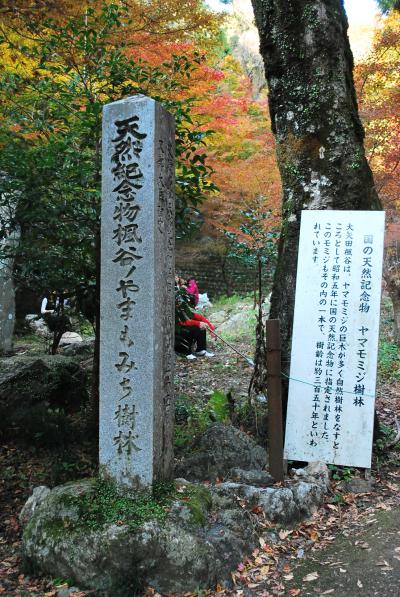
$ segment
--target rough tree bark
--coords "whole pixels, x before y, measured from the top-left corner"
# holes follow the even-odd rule
[[[381,209],[371,172],[365,157],[363,142],[364,132],[359,118],[352,73],[353,60],[347,35],[348,24],[342,0],[252,0],[260,39],[260,51],[264,61],[269,91],[269,105],[273,130],[276,141],[277,158],[283,186],[283,226],[278,259],[271,300],[271,317],[281,319],[282,345],[284,364],[287,371],[289,363],[293,316],[298,244],[301,209],[325,209],[360,210]]]

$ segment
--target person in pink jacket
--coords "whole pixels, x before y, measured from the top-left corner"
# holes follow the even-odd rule
[[[198,306],[199,298],[199,293],[197,285],[195,278],[192,277],[187,279],[186,286],[187,292],[193,297],[194,301],[194,307]]]

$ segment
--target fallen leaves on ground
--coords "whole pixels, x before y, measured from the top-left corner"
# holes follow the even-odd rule
[[[369,549],[369,544],[357,539],[357,535],[367,526],[375,524],[374,513],[378,510],[389,511],[400,503],[400,472],[396,462],[382,459],[374,461],[373,475],[377,481],[373,491],[367,494],[343,494],[340,482],[333,483],[323,506],[309,520],[304,521],[289,529],[266,521],[261,509],[248,507],[252,516],[257,516],[264,529],[257,548],[246,559],[234,566],[231,574],[232,588],[228,589],[219,584],[215,589],[203,592],[204,597],[220,596],[251,597],[297,596],[303,594],[305,586],[312,587],[316,579],[313,572],[298,580],[295,573],[296,564],[307,558],[312,562],[313,555],[330,545],[340,533],[354,538],[355,549]],[[23,574],[20,551],[21,543],[21,531],[17,516],[34,486],[48,483],[48,473],[51,463],[51,455],[38,453],[30,447],[8,444],[0,447],[0,596],[17,597],[24,595],[31,597],[54,597],[58,589],[50,578],[36,578]],[[226,391],[233,387],[235,392],[242,396],[246,393],[248,382],[248,368],[221,350],[220,360],[229,362],[232,366],[217,369],[218,359],[190,363],[180,359],[177,369],[178,391],[190,395],[201,392],[206,396],[214,389]],[[382,422],[388,425],[392,424],[394,412],[400,415],[400,383],[380,388],[377,406]],[[335,561],[325,562],[327,566],[346,572],[346,564],[337,557]],[[88,591],[78,591],[72,597],[93,597],[95,593]],[[162,597],[154,589],[148,588],[143,594],[148,597]],[[378,567],[384,571],[391,567],[383,560]],[[333,595],[335,589],[331,587],[319,595]],[[395,558],[400,558],[400,545],[394,547]],[[198,597],[198,593],[187,592],[183,597]]]

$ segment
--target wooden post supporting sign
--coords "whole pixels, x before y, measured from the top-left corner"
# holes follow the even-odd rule
[[[268,426],[269,448],[269,471],[276,482],[284,481],[283,442],[282,401],[281,378],[281,353],[280,324],[280,320],[267,320],[266,325],[267,363],[267,385],[268,407]]]

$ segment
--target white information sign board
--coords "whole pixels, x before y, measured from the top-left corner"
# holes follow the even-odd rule
[[[381,211],[359,211],[307,210],[302,212],[298,262],[285,445],[285,458],[290,460],[321,461],[332,464],[370,468],[371,460],[375,397],[385,213]]]

